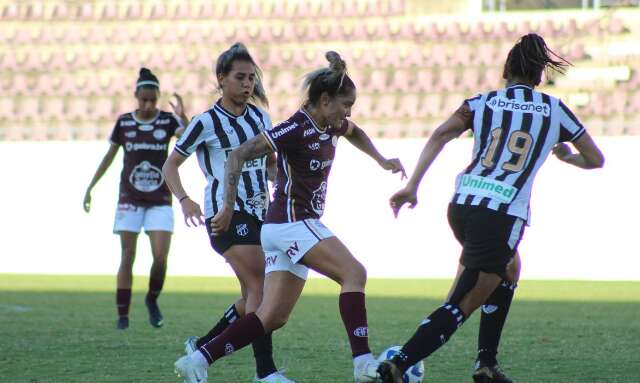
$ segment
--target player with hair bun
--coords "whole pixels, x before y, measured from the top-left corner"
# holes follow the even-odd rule
[[[603,167],[604,157],[580,122],[561,100],[533,89],[540,84],[543,71],[548,68],[563,74],[567,62],[548,48],[543,38],[536,34],[529,34],[522,37],[510,51],[505,64],[503,76],[506,81],[506,88],[482,93],[464,101],[457,111],[434,132],[423,150],[415,170],[406,187],[391,197],[390,204],[396,216],[403,205],[408,204],[412,209],[417,203],[418,186],[425,173],[445,145],[468,130],[473,131],[474,143],[472,162],[456,179],[456,191],[448,209],[448,219],[454,235],[463,247],[456,279],[444,304],[424,319],[412,337],[392,359],[381,364],[378,370],[384,383],[402,383],[402,376],[408,367],[427,357],[443,345],[479,306],[488,305],[481,317],[478,358],[473,378],[476,383],[505,383],[512,382],[499,368],[496,358],[498,344],[520,270],[517,248],[530,217],[529,203],[533,181],[538,170],[552,151],[562,161],[584,169]],[[570,142],[580,152],[574,155],[564,142]]]
[[[345,246],[320,220],[325,208],[327,181],[339,139],[343,135],[356,147],[376,160],[383,169],[404,175],[404,170],[399,160],[383,158],[363,131],[348,119],[356,99],[356,86],[346,72],[346,64],[336,52],[329,52],[325,55],[331,65],[309,73],[304,80],[307,99],[302,108],[287,120],[273,128],[247,141],[231,152],[226,165],[224,183],[225,192],[223,206],[211,221],[212,233],[224,233],[232,221],[234,206],[241,177],[242,163],[277,151],[278,170],[274,200],[269,207],[261,235],[261,240],[266,260],[266,273],[263,299],[257,310],[236,321],[217,337],[189,356],[178,359],[176,369],[189,383],[207,381],[207,368],[217,360],[244,347],[256,339],[285,325],[304,287],[309,269],[315,270],[340,284],[339,309],[349,340],[354,360],[354,377],[356,382],[373,382],[376,378],[377,362],[369,348],[365,295],[366,271]]]
[[[173,136],[179,137],[188,122],[181,97],[174,93],[176,103],[169,102],[175,113],[159,110],[157,106],[160,90],[158,78],[148,69],[141,67],[134,94],[138,102],[138,107],[135,111],[123,114],[118,119],[110,137],[110,145],[86,191],[83,203],[84,210],[89,213],[91,205],[91,191],[112,163],[120,147],[124,150],[123,168],[121,174],[118,204],[113,231],[120,236],[122,255],[117,277],[116,303],[118,312],[117,329],[126,329],[129,325],[129,310],[131,299],[132,273],[138,235],[143,226],[150,240],[153,258],[150,274],[149,287],[145,300],[149,315],[149,320],[152,326],[160,328],[163,324],[163,317],[158,306],[157,301],[163,287],[166,273],[168,255],[173,229],[173,215],[171,194],[164,181],[161,168],[167,157],[169,142]]]

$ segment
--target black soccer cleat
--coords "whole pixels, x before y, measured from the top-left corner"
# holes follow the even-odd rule
[[[128,328],[129,326],[129,321],[128,317],[119,317],[119,318],[116,323],[116,328],[120,330],[124,330]]]
[[[480,360],[477,360],[475,366],[475,370],[472,376],[475,383],[515,383],[509,377],[508,378],[497,363],[493,364],[489,364],[485,363]]]
[[[149,322],[153,327],[158,328],[162,327],[164,323],[163,321],[163,317],[156,300],[155,299],[151,299],[147,296],[145,299],[145,304],[147,308],[149,315]]]
[[[381,362],[377,370],[380,378],[380,382],[385,383],[403,383],[403,374],[397,366],[393,362],[389,360],[384,360],[386,361]]]

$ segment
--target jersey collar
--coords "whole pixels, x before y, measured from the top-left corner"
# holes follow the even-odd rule
[[[161,111],[160,112],[159,108],[155,116],[151,119],[147,121],[143,121],[137,118],[136,111],[131,112],[132,117],[138,124],[143,125],[150,125],[154,123],[160,115]]]
[[[311,123],[315,130],[319,133],[326,133],[327,129],[320,129],[316,124],[312,117],[303,109],[305,108],[301,108],[300,111]]]
[[[235,115],[229,111],[228,111],[223,107],[221,103],[221,99],[220,99],[215,103],[214,108],[215,108],[229,118],[236,119],[245,116],[248,110],[248,105],[245,105],[245,108],[243,112],[239,115]]]

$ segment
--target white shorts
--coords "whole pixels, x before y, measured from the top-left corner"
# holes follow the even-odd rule
[[[116,234],[123,231],[140,233],[143,226],[146,232],[155,231],[162,231],[173,232],[174,227],[173,206],[167,205],[148,207],[142,207],[129,204],[118,204],[115,219],[113,231]]]
[[[300,278],[306,280],[308,273],[308,268],[304,265],[298,263],[307,252],[314,246],[322,240],[335,235],[318,219],[308,219],[291,223],[271,224],[263,224],[261,232],[261,242],[265,257],[265,273],[276,271],[288,271]]]

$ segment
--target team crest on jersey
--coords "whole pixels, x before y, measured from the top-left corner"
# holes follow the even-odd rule
[[[236,231],[238,235],[244,237],[248,235],[249,231],[247,224],[244,223],[236,225]]]
[[[137,134],[138,133],[134,130],[135,131],[129,131],[124,133],[124,136],[127,138],[135,138]]]
[[[167,136],[167,132],[163,129],[157,129],[153,131],[153,135],[157,140],[161,140],[165,138]]]
[[[267,197],[266,193],[262,192],[261,192],[246,200],[246,204],[250,207],[254,209],[265,209],[267,206]]]
[[[160,188],[164,182],[164,178],[160,169],[154,166],[149,161],[144,161],[133,168],[129,177],[129,181],[136,190],[143,192],[152,192]]]
[[[149,124],[143,124],[139,126],[139,129],[142,131],[152,131],[154,128],[154,126]]]
[[[327,187],[327,182],[322,182],[320,186],[314,191],[311,200],[311,206],[315,213],[319,215],[322,215],[325,208],[325,203]]]
[[[320,140],[325,141],[329,139],[332,136],[326,133],[324,133],[319,136],[319,137]]]
[[[320,143],[318,142],[314,142],[310,144],[309,143],[308,148],[311,150],[315,151],[320,149]]]

